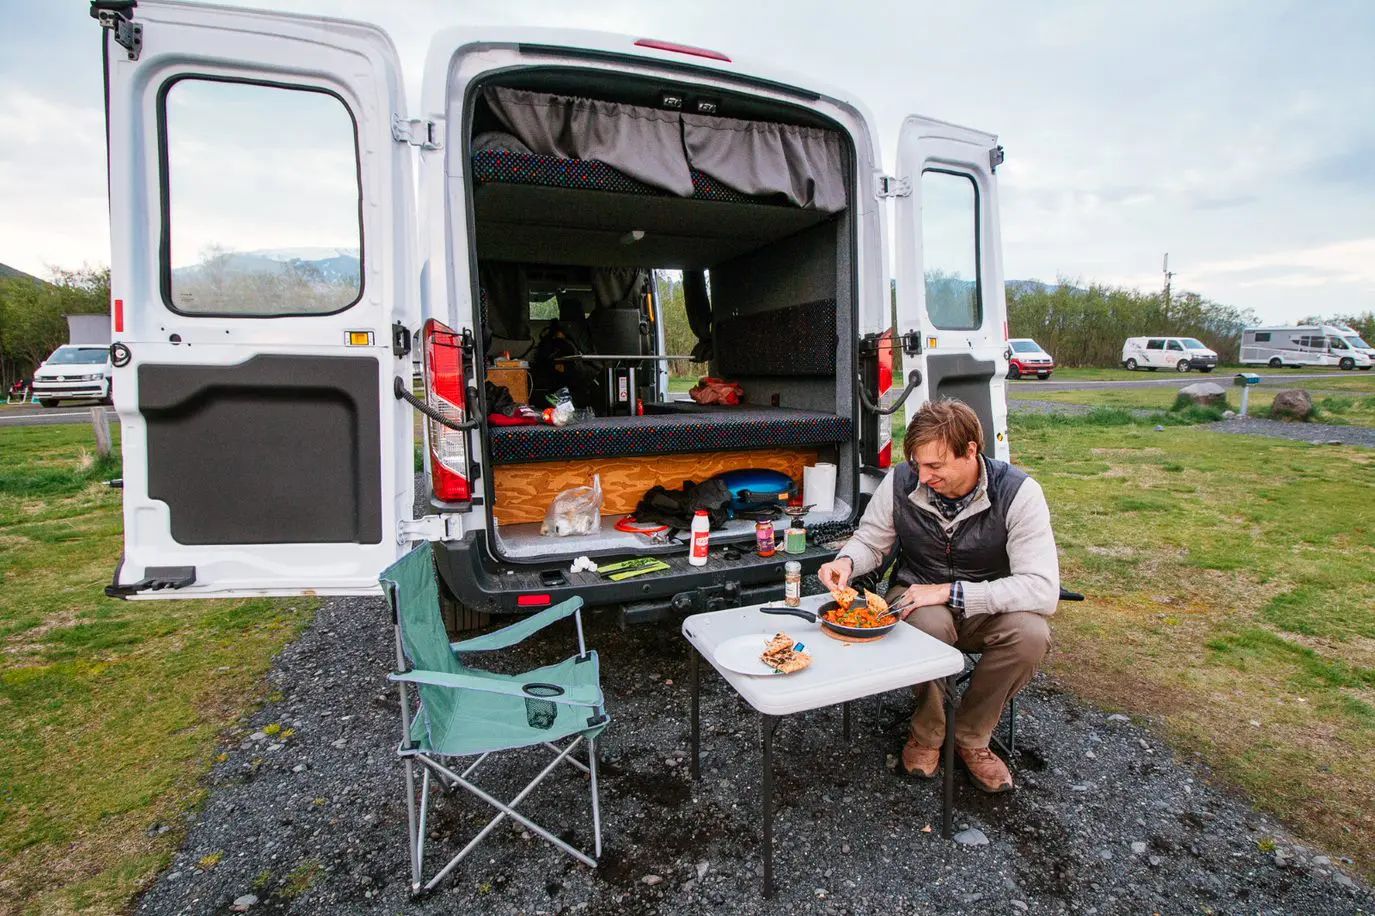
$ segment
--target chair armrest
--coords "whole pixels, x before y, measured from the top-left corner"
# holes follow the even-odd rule
[[[599,687],[591,687],[554,684],[564,692],[553,697],[527,693],[524,689],[524,685],[513,680],[495,679],[467,673],[456,673],[421,670],[388,673],[388,680],[449,688],[483,691],[528,699],[542,700],[565,705],[600,708],[603,704],[603,694]]]
[[[584,602],[580,596],[574,596],[561,603],[501,629],[472,639],[452,643],[451,648],[455,653],[491,651],[517,645],[535,632],[569,616],[578,613]]]

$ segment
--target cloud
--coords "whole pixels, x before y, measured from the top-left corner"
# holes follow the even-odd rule
[[[1206,262],[1192,269],[1191,276],[1205,281],[1234,282],[1243,287],[1271,286],[1297,288],[1341,284],[1363,287],[1375,293],[1375,237],[1365,237],[1310,247],[1275,251],[1238,258]]]

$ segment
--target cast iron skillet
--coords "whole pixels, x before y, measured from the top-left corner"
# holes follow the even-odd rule
[[[766,606],[759,609],[766,614],[797,616],[805,620],[818,623],[824,628],[846,637],[866,639],[883,636],[890,632],[900,621],[898,615],[892,615],[890,623],[876,627],[854,627],[833,623],[821,616],[837,608],[837,603],[832,600],[821,605],[816,612],[784,606]],[[862,599],[857,599],[851,606],[863,606],[867,603]]]

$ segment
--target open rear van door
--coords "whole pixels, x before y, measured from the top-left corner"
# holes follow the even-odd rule
[[[378,573],[403,552],[413,525],[413,408],[396,398],[395,379],[411,387],[410,329],[417,325],[411,138],[396,52],[383,31],[352,22],[206,6],[98,0],[91,11],[104,28],[111,207],[114,398],[122,428],[125,552],[109,593],[123,598],[376,593]]]
[[[910,115],[902,125],[898,148],[899,177],[896,192],[896,264],[898,336],[907,346],[905,368],[919,367],[925,376],[916,401],[946,397],[962,400],[977,412],[985,430],[986,454],[1006,461],[1009,455],[1004,380],[1007,364],[1007,332],[995,172],[1002,155],[993,135]],[[912,343],[920,342],[920,355],[911,356]]]

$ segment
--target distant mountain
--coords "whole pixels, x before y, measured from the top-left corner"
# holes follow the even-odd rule
[[[250,274],[281,274],[294,273],[331,284],[357,284],[360,271],[358,249],[310,247],[233,252],[220,254],[198,264],[174,268],[173,276],[184,281],[194,280],[212,271],[219,272],[227,276]]]
[[[8,279],[12,278],[19,279],[24,279],[41,284],[47,284],[42,280],[17,269],[4,264],[0,262],[0,279]]]

